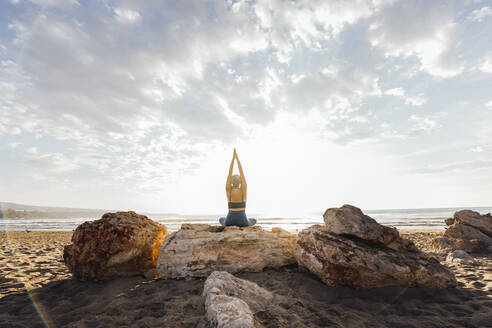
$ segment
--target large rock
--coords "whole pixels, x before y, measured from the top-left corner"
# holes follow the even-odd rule
[[[376,244],[363,239],[334,234],[327,227],[316,225],[299,232],[295,254],[300,266],[304,267],[321,278],[327,285],[339,285],[360,288],[367,288],[391,286],[416,287],[422,287],[439,289],[456,286],[457,282],[452,271],[443,266],[435,259],[421,252],[405,250],[396,250],[389,248],[382,244]]]
[[[234,227],[213,226],[204,224],[183,224],[180,230],[169,235],[160,247],[157,268],[158,273],[165,278],[206,277],[214,271],[241,272],[259,272],[266,268],[276,268],[295,263],[294,252],[296,236],[280,228],[274,228],[270,231],[266,231],[258,226],[240,228]]]
[[[339,208],[331,208],[326,210],[323,216],[326,228],[331,232],[340,235],[348,235],[357,237],[371,242],[380,243],[388,247],[396,250],[404,248],[412,247],[410,241],[401,240],[397,229],[381,225],[372,218],[366,215],[357,207],[349,205],[344,205]]]
[[[468,252],[480,252],[487,249],[487,244],[481,241],[477,240],[472,240],[460,239],[445,237],[439,237],[432,240],[431,246],[433,252],[440,253],[447,253],[451,252],[455,250],[462,250]]]
[[[446,225],[449,226],[453,225],[455,221],[455,219],[453,218],[447,218],[444,220]]]
[[[466,252],[462,250],[456,250],[454,251],[449,253],[446,258],[446,262],[453,264],[457,263],[460,264],[464,263],[465,264],[474,264],[475,260]]]
[[[469,210],[463,210],[455,213],[453,218],[455,223],[460,223],[465,225],[470,226],[478,230],[487,236],[492,237],[492,217],[490,213],[485,215],[481,215],[477,212]]]
[[[455,213],[453,218],[445,219],[445,222],[448,227],[444,234],[444,237],[434,239],[432,246],[436,249],[437,252],[447,252],[455,250],[461,250],[469,252],[480,252],[487,251],[488,247],[492,246],[492,219],[491,214],[481,215],[477,212],[469,210],[463,210]]]
[[[482,242],[487,245],[492,245],[492,238],[483,233],[479,230],[471,226],[465,224],[455,223],[453,226],[448,227],[444,234],[445,237],[458,239],[469,240],[477,240]]]
[[[203,293],[207,315],[212,327],[225,328],[255,328],[254,312],[264,309],[273,298],[273,295],[268,291],[249,281],[237,278],[227,272],[215,271],[205,281]]]
[[[143,274],[156,267],[159,247],[165,238],[167,231],[165,227],[147,218],[134,212],[105,213],[100,220],[86,222],[78,226],[72,236],[72,244],[64,247],[64,261],[76,279],[85,280],[94,279],[103,280],[121,276],[127,276]]]

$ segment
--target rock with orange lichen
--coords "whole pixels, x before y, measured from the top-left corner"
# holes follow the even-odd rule
[[[390,248],[384,244],[348,235],[340,235],[330,232],[328,228],[320,225],[315,225],[300,232],[298,237],[295,255],[300,267],[304,267],[314,274],[318,276],[328,285],[337,285],[358,288],[368,288],[392,286],[411,287],[420,287],[440,289],[456,286],[457,282],[452,271],[442,265],[434,258],[411,247],[407,250],[403,248],[397,250]]]
[[[295,263],[294,252],[296,236],[280,228],[274,228],[270,231],[263,230],[260,226],[244,227],[231,226],[227,227],[202,224],[183,224],[180,230],[168,235],[161,247],[159,253],[157,268],[158,273],[165,278],[170,279],[193,277],[206,277],[214,271],[224,271],[232,273],[239,272],[260,272],[266,268],[277,268]]]
[[[131,211],[127,212],[105,213],[100,220],[86,222],[78,226],[72,237],[72,244],[64,247],[64,261],[74,278],[81,280],[106,280],[116,277],[138,275],[147,273],[156,267],[159,248],[166,236],[167,230],[164,226],[144,216]]]

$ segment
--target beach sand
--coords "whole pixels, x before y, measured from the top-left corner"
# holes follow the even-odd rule
[[[14,232],[0,232],[0,327],[204,327],[208,327],[202,294],[204,279],[171,281],[146,279],[142,277],[135,277],[103,282],[79,282],[72,279],[62,260],[63,246],[70,242],[71,232]],[[256,321],[267,327],[492,327],[492,255],[474,255],[477,265],[451,265],[459,282],[459,288],[441,291],[437,291],[414,288],[383,288],[364,290],[327,286],[316,277],[308,273],[298,272],[296,267],[286,268],[280,272],[269,270],[259,273],[244,273],[237,276],[257,283],[275,294],[274,300],[269,307],[255,314]],[[420,249],[427,251],[431,239],[441,235],[443,231],[402,231],[402,235],[413,240]]]

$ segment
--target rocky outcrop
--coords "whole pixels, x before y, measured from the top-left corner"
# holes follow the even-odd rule
[[[273,298],[271,293],[252,282],[234,277],[231,273],[215,271],[206,280],[204,286],[203,295],[205,298],[205,306],[208,319],[212,327],[225,328],[255,328],[254,312],[266,307]]]
[[[295,263],[294,252],[296,236],[280,228],[274,228],[270,231],[266,231],[258,226],[240,228],[234,227],[213,226],[204,224],[183,224],[180,230],[169,235],[161,246],[157,263],[157,271],[162,277],[171,279],[191,277],[206,277],[214,271],[241,272],[259,272],[266,268],[276,268]]]
[[[444,220],[446,225],[449,226],[454,224],[454,218],[447,218]]]
[[[446,258],[446,262],[452,264],[457,264],[455,263],[462,264],[471,264],[475,263],[475,260],[466,252],[462,250],[457,250],[448,254]]]
[[[444,234],[445,237],[458,239],[469,240],[477,240],[482,242],[488,245],[492,245],[492,238],[483,233],[479,230],[471,226],[464,224],[459,223],[455,223],[446,230]]]
[[[478,252],[487,251],[488,247],[492,246],[492,218],[491,214],[481,215],[477,212],[469,210],[463,210],[455,213],[453,217],[445,220],[445,222],[448,227],[444,234],[444,238],[439,238],[434,241],[436,248],[447,251],[452,250],[462,250],[470,252]]]
[[[481,241],[477,240],[469,240],[452,238],[444,237],[435,238],[432,242],[431,247],[433,252],[438,253],[447,253],[451,252],[455,250],[462,250],[468,252],[478,252],[482,251],[487,248],[487,244]]]
[[[435,259],[426,254],[419,251],[411,241],[400,237],[397,230],[389,227],[382,226],[354,206],[345,205],[340,208],[329,209],[324,213],[325,226],[316,225],[304,230],[299,234],[296,246],[295,255],[299,265],[306,268],[318,276],[326,283],[330,285],[339,285],[360,288],[368,288],[390,286],[441,288],[451,287],[456,285],[454,274]]]
[[[421,252],[410,250],[394,250],[382,244],[376,244],[360,238],[338,235],[329,231],[326,227],[316,225],[302,231],[299,235],[295,255],[299,264],[318,276],[328,285],[339,285],[360,288],[367,288],[391,286],[436,288],[438,289],[456,286],[456,280],[453,273],[442,265],[435,259]]]
[[[455,223],[463,224],[474,228],[480,231],[487,236],[492,237],[492,217],[490,213],[484,215],[480,215],[480,213],[474,211],[468,210],[463,210],[455,213],[453,218]]]
[[[72,235],[72,244],[64,247],[64,261],[75,279],[88,280],[93,279],[104,280],[116,277],[144,274],[156,267],[159,247],[165,238],[167,231],[165,227],[147,218],[134,212],[105,213],[100,220],[86,222],[78,226]]]
[[[326,229],[332,233],[339,235],[356,237],[374,244],[382,244],[389,248],[396,250],[417,250],[412,241],[400,237],[397,229],[395,228],[384,226],[378,223],[372,218],[366,215],[357,207],[350,205],[344,205],[339,208],[331,208],[326,210],[323,216]]]
[[[400,243],[396,242],[400,240],[397,229],[378,224],[374,219],[366,215],[357,207],[349,205],[344,205],[339,208],[331,208],[326,210],[323,216],[326,228],[331,232],[340,235],[351,235],[366,240],[383,244],[391,248],[398,249],[401,247]]]

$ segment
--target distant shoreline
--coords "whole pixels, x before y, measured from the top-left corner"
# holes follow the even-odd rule
[[[44,207],[34,207],[27,205],[2,202],[0,206],[0,230],[9,231],[72,231],[79,225],[86,221],[99,219],[105,213],[115,211],[96,209],[90,210],[79,209]],[[415,229],[428,231],[432,229],[444,230],[445,226],[444,219],[453,216],[455,212],[464,208],[425,208],[417,209],[368,210],[364,212],[381,224],[401,229]],[[310,211],[303,214],[293,213],[292,216],[285,213],[255,213],[251,210],[247,216],[258,219],[258,224],[267,230],[276,227],[291,231],[299,231],[315,224],[323,224],[323,212]],[[172,213],[152,213],[138,212],[166,226],[170,232],[180,229],[182,224],[207,224],[214,225],[218,224],[218,218],[225,214],[197,214],[191,215]],[[469,207],[467,208],[484,214],[492,211],[492,207]]]

